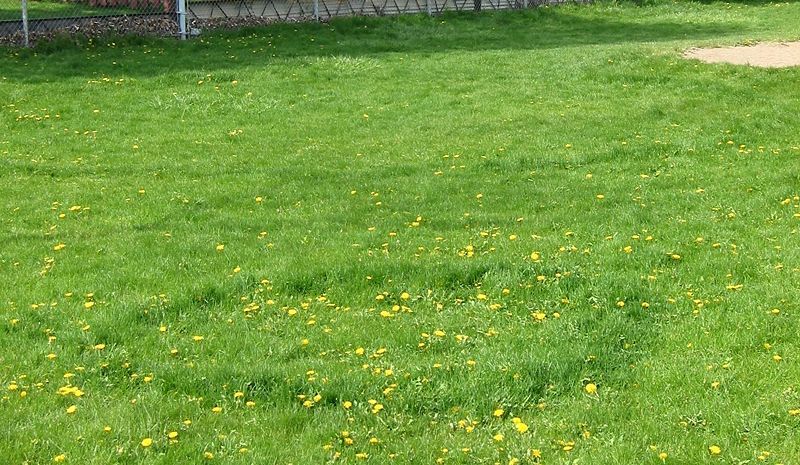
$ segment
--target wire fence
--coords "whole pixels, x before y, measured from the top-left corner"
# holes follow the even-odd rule
[[[177,31],[177,19],[175,9],[175,0],[0,0],[0,43],[14,45],[29,45],[38,40],[45,39],[58,34],[93,36],[116,33],[121,34],[139,33],[143,34],[174,35]]]
[[[466,10],[526,8],[543,2],[535,3],[535,0],[317,0],[261,0],[239,1],[214,1],[190,1],[187,7],[191,18],[201,18],[255,16],[283,20],[297,19],[306,17],[323,20],[338,16],[371,15],[377,16],[416,13],[436,14],[445,11],[459,11]]]
[[[37,41],[63,35],[94,37],[112,34],[126,35],[131,34],[182,37],[189,37],[206,28],[219,27],[233,27],[281,21],[327,20],[335,17],[350,16],[376,16],[421,13],[433,15],[446,11],[517,9],[562,3],[574,0],[0,0],[0,44],[28,46]]]

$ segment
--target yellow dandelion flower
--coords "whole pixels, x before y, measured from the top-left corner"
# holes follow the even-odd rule
[[[151,438],[147,437],[147,438],[142,439],[140,445],[145,448],[151,447],[153,443],[153,441]]]
[[[172,440],[176,440],[178,437],[179,433],[176,431],[172,431],[167,434],[168,439]]]
[[[519,433],[526,433],[529,429],[528,425],[520,421],[520,422],[515,423],[514,425],[516,429]]]
[[[101,343],[93,346],[94,349],[99,351],[105,349],[106,345],[102,343]]]
[[[584,389],[587,394],[592,395],[596,394],[597,392],[597,385],[594,383],[589,383],[585,385]]]
[[[708,447],[708,450],[711,455],[720,455],[722,451],[720,447],[717,445],[712,445]]]
[[[502,433],[498,433],[493,436],[493,440],[496,442],[501,442],[504,440],[504,436]]]
[[[59,454],[59,455],[54,456],[52,461],[55,463],[61,463],[65,462],[66,458],[65,454]]]
[[[68,414],[72,414],[76,413],[78,409],[76,405],[71,405],[66,409],[66,413]]]
[[[203,457],[208,460],[210,460],[214,458],[214,454],[211,452],[207,451],[203,453]]]
[[[495,409],[492,414],[495,417],[502,417],[504,413],[505,413],[503,409],[499,408],[497,409]]]
[[[217,414],[222,412],[222,407],[218,406],[216,406],[211,409],[212,412]]]

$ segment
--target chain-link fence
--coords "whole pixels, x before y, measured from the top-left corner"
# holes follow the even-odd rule
[[[114,33],[120,34],[141,33],[164,35],[177,35],[176,0],[0,0],[0,43],[23,45],[58,34],[74,34],[92,36]]]
[[[190,19],[207,18],[259,17],[283,20],[309,18],[325,20],[336,16],[372,15],[379,16],[412,13],[422,13],[435,14],[448,11],[525,8],[535,5],[561,3],[561,1],[533,0],[315,0],[237,0],[225,1],[189,0],[187,8]]]
[[[25,45],[60,34],[94,36],[109,34],[133,34],[184,37],[193,35],[203,29],[218,26],[232,27],[280,21],[324,20],[341,16],[374,16],[416,13],[436,14],[446,11],[514,9],[561,3],[575,0],[0,0],[0,44]]]

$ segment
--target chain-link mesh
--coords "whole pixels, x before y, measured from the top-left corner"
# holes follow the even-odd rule
[[[512,9],[559,3],[573,0],[0,0],[0,44],[15,44],[19,45],[60,34],[95,36],[106,34],[141,34],[167,36],[187,35],[209,27],[222,26],[232,27],[276,21],[299,20],[323,20],[344,16],[376,16],[415,13],[435,14],[448,11]],[[182,22],[180,13],[185,13],[185,27]]]
[[[220,19],[250,17],[283,20],[310,18],[324,20],[340,16],[376,16],[415,13],[423,13],[436,14],[444,11],[487,10],[523,8],[547,4],[562,3],[566,0],[316,0],[188,0],[187,15],[190,20]]]
[[[135,33],[144,33],[162,35],[177,35],[175,8],[176,0],[0,0],[0,43],[23,44],[26,40],[26,31],[31,41],[54,36],[58,34],[82,34],[88,36],[94,36],[112,33],[122,34]]]

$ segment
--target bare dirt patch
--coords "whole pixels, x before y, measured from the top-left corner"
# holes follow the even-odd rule
[[[697,48],[686,51],[683,57],[697,59],[709,63],[725,63],[773,68],[800,66],[800,41],[795,42],[773,43],[765,43],[749,46],[742,46],[701,49]]]

